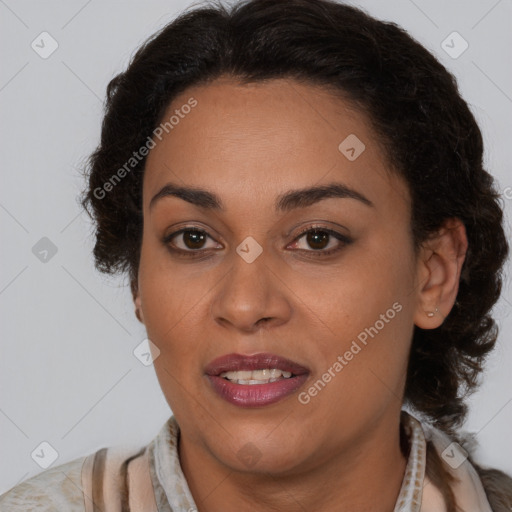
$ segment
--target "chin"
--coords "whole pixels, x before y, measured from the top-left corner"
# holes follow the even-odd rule
[[[212,452],[215,457],[232,470],[244,473],[275,475],[294,474],[301,465],[301,461],[304,457],[304,447],[296,443],[291,439],[283,439],[275,438],[270,440],[260,436],[260,438],[250,436],[238,437],[235,441],[220,452],[217,445]]]

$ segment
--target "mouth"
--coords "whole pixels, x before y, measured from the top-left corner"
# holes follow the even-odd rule
[[[272,404],[290,395],[300,388],[308,378],[310,372],[307,368],[288,359],[273,354],[262,353],[250,356],[237,354],[229,354],[216,359],[209,363],[205,368],[205,372],[215,392],[222,398],[232,404],[242,407],[259,407]]]

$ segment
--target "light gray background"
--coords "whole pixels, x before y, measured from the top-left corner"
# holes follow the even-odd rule
[[[2,313],[0,425],[1,460],[0,493],[43,470],[30,455],[45,440],[59,452],[54,466],[107,446],[119,444],[144,444],[150,441],[171,414],[151,366],[145,367],[131,352],[146,336],[142,325],[135,319],[130,293],[123,279],[106,279],[93,269],[91,227],[75,200],[83,184],[78,171],[99,140],[103,98],[108,81],[125,67],[131,54],[149,36],[191,3],[173,0],[129,1],[100,0],[46,1],[0,0],[2,64],[0,69],[1,155],[0,223],[1,229],[0,309]],[[484,132],[487,164],[506,196],[507,229],[510,234],[512,134],[512,0],[414,0],[362,0],[355,3],[379,18],[396,21],[436,54],[457,77],[464,97],[470,104]],[[510,316],[512,298],[508,286],[495,312],[502,326],[498,346],[488,362],[484,385],[471,399],[471,412],[465,428],[478,434],[480,462],[512,472],[511,433],[512,419],[512,324]],[[49,32],[60,46],[48,59],[42,59],[30,46],[43,30]],[[455,60],[441,48],[441,42],[455,30],[469,43],[469,48]],[[32,253],[32,248],[42,237],[48,237],[59,250],[44,264]]]

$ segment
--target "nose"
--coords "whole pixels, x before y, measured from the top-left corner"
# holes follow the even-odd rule
[[[261,254],[253,263],[248,263],[237,256],[231,270],[224,278],[212,300],[211,311],[214,321],[222,326],[227,327],[248,333],[254,332],[262,327],[276,327],[288,321],[292,312],[291,304],[287,293],[289,289],[285,286],[276,269],[270,268]]]

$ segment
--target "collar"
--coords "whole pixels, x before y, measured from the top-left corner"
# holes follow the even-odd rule
[[[446,512],[446,506],[439,490],[435,487],[426,474],[426,451],[427,441],[431,441],[439,455],[447,461],[446,469],[456,478],[456,484],[452,487],[459,507],[468,512],[492,512],[478,475],[469,460],[465,458],[462,463],[459,456],[462,452],[457,450],[458,445],[454,443],[443,433],[432,427],[422,425],[418,420],[406,411],[402,410],[401,421],[409,443],[409,454],[405,472],[398,498],[393,512]],[[149,468],[157,506],[159,512],[196,512],[197,508],[180,465],[178,452],[179,426],[174,416],[171,416],[149,445]],[[457,464],[449,460],[450,456],[458,457]]]

